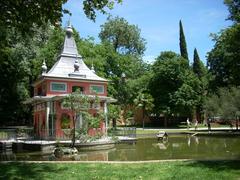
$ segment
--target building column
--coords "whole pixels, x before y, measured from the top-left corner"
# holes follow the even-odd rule
[[[107,101],[105,101],[104,104],[104,108],[105,122],[106,136],[107,136],[108,132],[107,134],[108,126],[108,122],[107,111],[108,113],[107,105]]]
[[[45,121],[46,119],[45,126],[45,131],[46,129],[45,135],[48,136],[49,134],[49,121],[50,107],[51,103],[50,105],[51,102],[46,102],[46,116]]]

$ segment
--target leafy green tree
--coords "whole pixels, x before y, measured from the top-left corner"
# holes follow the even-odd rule
[[[237,39],[240,39],[240,24],[236,24],[224,30],[219,34],[221,35],[214,35],[213,39],[215,42],[214,48],[208,53],[207,61],[210,73],[213,75],[213,79],[211,82],[211,88],[214,89],[217,87],[222,87],[236,85],[236,86],[240,85],[240,78],[239,69],[240,65],[238,59],[240,59],[240,41]]]
[[[156,59],[156,61],[153,65],[153,70],[154,74],[150,82],[149,86],[150,92],[154,99],[155,109],[156,114],[164,114],[166,118],[171,115],[175,116],[179,115],[184,116],[191,116],[195,106],[199,100],[199,96],[197,91],[199,88],[199,81],[192,71],[188,65],[188,61],[184,58],[171,51],[162,52],[160,56]]]
[[[64,13],[72,14],[67,10],[63,8],[63,4],[67,2],[67,0],[60,0],[40,1],[18,0],[10,0],[6,1],[0,1],[0,10],[1,14],[0,19],[0,26],[4,25],[7,27],[14,27],[24,33],[28,32],[35,25],[41,26],[47,22],[49,22],[54,25],[61,21],[62,15]],[[83,8],[84,12],[89,19],[95,20],[96,16],[96,11],[100,11],[102,13],[106,13],[106,8],[112,9],[114,2],[121,3],[123,0],[107,0],[97,1],[87,0],[83,0]]]
[[[33,92],[31,84],[39,75],[41,70],[41,65],[44,59],[45,60],[49,69],[53,65],[57,55],[59,53],[64,36],[63,30],[58,25],[61,19],[63,13],[69,13],[68,11],[63,9],[62,6],[68,0],[46,1],[37,2],[25,0],[19,1],[8,0],[10,1],[0,1],[0,9],[1,13],[0,22],[0,72],[2,75],[0,78],[1,83],[0,90],[0,121],[2,125],[8,125],[16,123],[21,124],[30,124],[27,120],[31,119],[31,108],[24,105],[21,103],[31,96]],[[96,12],[99,11],[106,14],[106,8],[112,8],[115,1],[120,4],[121,0],[112,0],[96,1],[84,0],[83,3],[84,4],[83,9],[88,18],[94,20],[96,16]],[[54,29],[50,24],[59,27]]]
[[[240,38],[240,26],[239,22],[240,18],[240,2],[237,0],[225,0],[224,2],[227,6],[230,14],[228,19],[233,21],[234,23],[233,25],[223,30],[217,34],[212,34],[213,40],[215,43],[214,48],[209,52],[207,57],[209,70],[213,77],[213,78],[210,84],[213,91],[217,87],[226,87],[237,86],[239,85],[240,77],[238,71],[240,65],[238,61],[240,54],[240,43],[238,39]]]
[[[240,1],[238,0],[224,0],[224,2],[228,7],[228,11],[229,9],[230,14],[228,18],[230,20],[235,21],[233,22],[239,23],[240,21]]]
[[[103,25],[101,27],[101,31],[99,35],[99,36],[103,43],[105,41],[111,43],[113,46],[115,51],[124,54],[134,54],[141,55],[144,53],[145,49],[145,43],[146,45],[145,39],[141,38],[140,33],[140,29],[135,25],[131,25],[123,18],[118,17],[112,18],[110,17],[107,22]]]
[[[145,70],[144,74],[139,76],[135,79],[128,80],[127,83],[127,91],[129,94],[128,99],[129,97],[128,101],[131,105],[131,102],[134,102],[134,98],[135,100],[139,93],[139,92],[146,91],[148,91],[149,83],[152,77],[153,77],[153,73],[152,70]]]
[[[112,123],[114,130],[116,127],[117,118],[118,120],[120,117],[120,113],[121,109],[119,105],[109,104],[108,107],[108,111],[107,115],[109,120],[112,120]]]
[[[205,113],[206,111],[206,116],[209,118],[216,117],[220,116],[220,110],[219,108],[220,100],[218,96],[219,95],[213,94],[209,94],[211,95],[208,95],[206,102],[204,105]]]
[[[123,1],[121,0],[106,0],[96,1],[88,0],[84,0],[83,3],[84,8],[83,6],[83,8],[85,13],[88,18],[94,20],[95,22],[96,16],[96,11],[100,11],[101,13],[105,14],[107,13],[106,8],[107,7],[108,9],[112,9],[114,4],[114,2],[120,3]]]
[[[105,42],[98,44],[96,44],[92,38],[87,39],[81,39],[78,44],[80,54],[82,55],[84,59],[89,68],[93,64],[96,72],[99,76],[104,77],[112,81],[108,84],[108,94],[119,100],[117,103],[122,105],[122,107],[128,104],[133,104],[133,99],[137,96],[138,90],[148,86],[146,82],[150,79],[147,79],[148,73],[150,69],[150,66],[144,62],[142,60],[140,57],[130,54],[120,54],[114,50],[114,48],[112,44]],[[122,78],[122,74],[125,74],[126,78]]]
[[[181,21],[180,19],[179,24],[180,32],[179,30],[180,36],[180,53],[182,57],[188,60],[188,57],[187,46],[184,33],[183,26]]]
[[[76,123],[78,115],[84,112],[87,112],[89,108],[89,98],[86,96],[82,94],[78,91],[74,92],[65,97],[63,101],[63,106],[69,108],[71,112],[71,118],[73,123],[72,136],[72,142],[71,147],[75,147],[75,139],[76,139],[75,135],[76,127]]]
[[[30,29],[36,25],[40,26],[48,22],[48,21],[54,24],[60,20],[62,16],[62,10],[63,12],[62,5],[68,0],[46,1],[41,1],[15,0],[10,0],[8,1],[1,1],[0,4],[1,17],[0,18],[0,24],[1,26],[5,25],[7,27],[13,27],[15,28],[21,32],[26,33],[30,31]]]
[[[57,56],[61,50],[64,40],[65,33],[63,29],[59,27],[53,27],[49,25],[49,26],[45,31],[45,38],[42,44],[37,45],[36,50],[36,54],[34,58],[31,60],[30,58],[30,65],[32,70],[31,72],[31,76],[30,76],[32,79],[30,83],[32,84],[38,77],[41,72],[41,67],[44,60],[46,61],[46,64],[48,68],[48,70],[53,66],[57,59]],[[35,36],[33,38],[36,36],[41,36],[41,34],[37,35],[35,32]]]
[[[3,28],[2,32],[6,34],[0,37],[1,44],[0,42],[0,72],[2,75],[0,78],[1,83],[0,90],[0,108],[1,124],[9,125],[14,123],[15,120],[19,125],[27,123],[30,124],[28,120],[31,118],[31,109],[21,103],[31,96],[32,89],[31,85],[33,81],[32,75],[35,71],[33,64],[33,59],[36,57],[41,46],[43,46],[46,41],[48,37],[48,24],[46,27],[38,28],[34,28],[35,36],[24,36],[13,28],[9,29]]]
[[[193,65],[193,72],[199,77],[197,78],[201,78],[205,76],[207,72],[207,70],[203,63],[200,59],[196,48],[194,50]]]
[[[135,100],[134,98],[134,103],[138,109],[139,108],[142,109],[143,113],[142,122],[143,122],[142,126],[143,124],[143,128],[144,130],[145,123],[144,123],[145,121],[144,120],[147,112],[151,111],[152,110],[154,106],[153,102],[153,98],[150,94],[145,92],[146,93],[140,92],[136,98]]]
[[[130,53],[120,53],[115,49],[113,41],[104,40],[98,44],[95,43],[93,38],[81,39],[78,44],[79,51],[84,58],[86,64],[90,67],[94,64],[95,71],[98,75],[107,78],[112,82],[108,86],[108,94],[116,98],[123,109],[130,104],[133,104],[133,100],[137,97],[138,91],[147,86],[147,83],[146,83],[147,79],[143,77],[150,70],[150,66],[141,59],[141,56],[132,51],[132,49],[137,49],[138,47],[135,42],[131,42],[132,39],[136,39],[136,34],[130,30],[134,29],[140,33],[140,31],[136,26],[130,25],[126,20],[116,17],[118,18],[110,18],[103,26],[107,25],[106,31],[110,31],[116,33],[112,36],[115,36],[123,40],[126,45],[126,49],[131,46],[135,46],[131,49],[128,49]],[[129,32],[122,31],[122,29],[117,29],[119,25],[121,28],[126,26]],[[142,79],[146,80],[145,82],[141,82],[141,78]],[[122,74],[125,74],[125,78],[122,78]],[[122,32],[117,35],[117,31]],[[103,31],[98,35],[100,36]]]
[[[193,71],[195,75],[196,75],[199,80],[200,85],[198,90],[195,90],[198,92],[199,96],[199,100],[196,106],[196,118],[200,123],[203,117],[203,108],[206,98],[207,91],[208,85],[208,81],[207,70],[203,63],[200,59],[196,48],[194,49],[193,66]]]
[[[239,119],[240,113],[240,105],[239,101],[240,95],[240,89],[235,87],[230,87],[232,88],[220,88],[216,93],[209,96],[206,103],[206,107],[205,105],[207,116],[211,118],[215,117],[219,117],[222,119],[227,121],[231,124],[232,124],[232,120],[235,120],[236,124],[236,129],[238,130]]]

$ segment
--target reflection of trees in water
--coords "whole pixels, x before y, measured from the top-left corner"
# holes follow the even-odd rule
[[[110,155],[116,152],[116,148],[112,148],[112,149],[103,150],[93,151],[80,152],[78,155],[74,156],[74,160],[78,160],[93,161],[107,161],[112,159],[108,159],[112,156]]]
[[[230,152],[237,152],[238,155],[240,151],[236,151],[237,147],[239,147],[239,139],[236,137],[205,137],[204,140],[204,144],[205,146],[203,147],[207,157],[210,157],[215,158],[213,157],[220,158],[231,158],[232,155],[228,153]],[[239,150],[240,150],[240,148],[238,148]]]
[[[136,144],[117,144],[114,149],[109,150],[97,151],[80,152],[76,156],[66,157],[60,159],[56,159],[49,154],[41,154],[38,152],[33,153],[11,154],[4,153],[0,154],[0,159],[1,161],[9,159],[10,160],[76,160],[120,160],[124,161],[133,160],[133,161],[140,160],[146,160],[169,159],[178,159],[191,158],[196,159],[231,158],[240,158],[240,146],[239,148],[240,138],[238,137],[232,137],[194,136],[187,136],[175,137],[169,136],[168,140],[167,142],[161,141],[157,141],[157,138],[151,139],[141,139],[136,142]]]
[[[176,159],[183,158],[203,159],[220,158],[224,158],[240,155],[240,151],[236,151],[239,145],[240,140],[237,138],[222,138],[199,136],[183,136],[179,137],[169,136],[167,143],[162,141],[157,141],[157,138],[151,139],[141,139],[137,141],[135,145],[133,144],[118,144],[116,147],[117,150],[111,154],[109,160],[146,160],[167,159]],[[226,152],[229,151],[230,153]]]
[[[128,142],[130,143],[125,143],[117,144],[116,147],[116,151],[113,151],[115,152],[109,154],[109,160],[118,160],[122,161],[133,160],[137,160],[137,158],[135,156],[137,155],[136,150],[136,142]]]

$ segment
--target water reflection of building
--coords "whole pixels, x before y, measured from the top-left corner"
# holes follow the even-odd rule
[[[61,157],[57,158],[55,158],[55,160],[66,161],[108,161],[109,159],[109,153],[110,153],[116,150],[114,147],[113,149],[97,151],[93,151],[79,152],[78,154],[74,155],[65,155]]]

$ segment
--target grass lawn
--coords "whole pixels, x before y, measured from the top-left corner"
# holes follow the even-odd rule
[[[189,161],[185,162],[179,161],[175,161],[171,162],[164,162],[142,163],[122,163],[118,164],[92,163],[0,163],[0,179],[59,179],[57,180],[66,179],[112,179],[148,179],[152,180],[159,179],[198,179],[205,180],[209,179],[213,180],[224,179],[229,180],[236,179],[240,179],[240,161]]]

